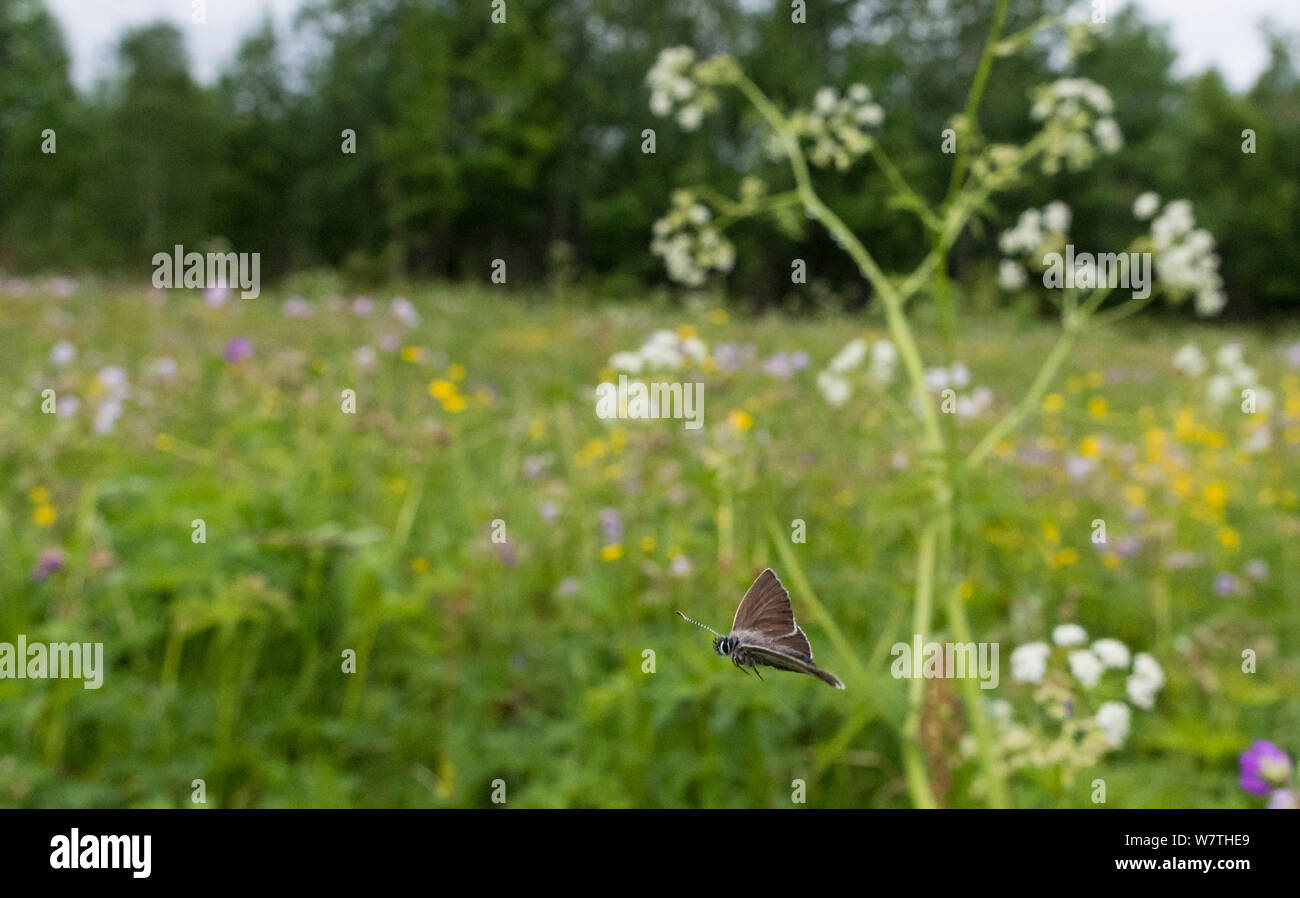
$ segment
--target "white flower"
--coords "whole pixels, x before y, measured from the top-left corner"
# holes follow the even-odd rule
[[[1043,222],[1049,232],[1063,234],[1068,232],[1072,218],[1072,214],[1068,205],[1061,201],[1055,201],[1044,207],[1042,215]]]
[[[358,367],[363,368],[367,368],[374,364],[375,358],[375,352],[370,346],[362,346],[357,348],[354,354],[355,361]]]
[[[1195,300],[1195,312],[1203,317],[1211,317],[1217,314],[1226,306],[1227,300],[1226,296],[1221,290],[1210,288],[1197,293]]]
[[[1232,380],[1228,375],[1218,374],[1211,378],[1207,384],[1207,397],[1212,403],[1221,405],[1233,397],[1234,391]]]
[[[624,351],[613,354],[609,361],[609,367],[617,371],[629,373],[639,373],[642,369],[644,363],[640,354],[629,351]]]
[[[1110,638],[1104,638],[1093,642],[1092,651],[1107,669],[1120,669],[1127,668],[1131,659],[1130,651],[1125,644],[1118,640]]]
[[[1257,380],[1257,373],[1255,369],[1247,365],[1243,364],[1234,368],[1230,371],[1230,375],[1237,386],[1242,387],[1250,387],[1255,385]]]
[[[845,378],[829,370],[825,370],[819,373],[817,380],[818,388],[828,403],[835,408],[841,406],[847,401],[851,394],[851,386]]]
[[[1188,343],[1179,349],[1173,357],[1172,364],[1176,371],[1194,377],[1201,375],[1207,368],[1206,360],[1198,347],[1194,344]]]
[[[1098,147],[1105,153],[1116,153],[1123,145],[1123,137],[1122,132],[1117,123],[1112,118],[1102,118],[1095,123],[1093,131]]]
[[[1062,624],[1054,628],[1052,635],[1053,642],[1057,645],[1064,647],[1084,644],[1087,640],[1087,634],[1083,627],[1076,624]]]
[[[708,208],[697,202],[690,191],[681,190],[673,193],[670,210],[653,224],[652,252],[663,257],[667,273],[671,279],[693,287],[703,286],[709,271],[728,272],[734,264],[735,258],[734,246],[710,223],[711,215]]]
[[[1241,342],[1226,343],[1215,353],[1215,360],[1219,367],[1226,369],[1234,369],[1244,363],[1244,352]]]
[[[1144,709],[1151,709],[1154,705],[1157,694],[1163,686],[1165,681],[1162,669],[1154,657],[1147,653],[1140,653],[1134,657],[1133,672],[1126,680],[1126,691],[1132,703]]]
[[[310,317],[313,312],[313,308],[310,302],[301,296],[292,296],[286,299],[282,307],[282,311],[285,317],[290,318],[303,318]]]
[[[419,317],[413,304],[406,297],[397,297],[392,300],[390,307],[392,314],[408,327],[413,327],[417,325],[419,321]]]
[[[172,378],[178,372],[178,365],[175,360],[169,357],[161,357],[156,361],[154,370],[156,377],[165,380]]]
[[[878,126],[884,121],[884,110],[871,100],[871,93],[865,85],[858,84],[851,87],[843,98],[833,87],[821,87],[815,94],[811,111],[798,111],[791,116],[790,122],[795,135],[812,143],[807,156],[812,164],[820,166],[834,165],[841,170],[847,169],[854,159],[870,151],[874,138],[863,129]],[[778,155],[785,155],[778,147]]]
[[[999,288],[1009,292],[1021,289],[1027,284],[1028,278],[1025,269],[1018,263],[1009,259],[1003,259],[999,266],[997,281]]]
[[[1087,689],[1092,689],[1097,685],[1105,668],[1102,661],[1089,650],[1077,650],[1069,654],[1068,661],[1072,675]]]
[[[955,362],[950,366],[949,371],[950,381],[954,387],[961,389],[968,385],[970,381],[970,372],[966,365],[961,362]]]
[[[1034,253],[1042,244],[1044,237],[1042,226],[1042,214],[1036,209],[1026,209],[1020,216],[1015,227],[1003,233],[999,239],[999,246],[1004,254],[1010,255]]]
[[[123,411],[122,402],[118,399],[110,398],[99,405],[94,418],[94,430],[100,434],[107,434],[113,431],[117,421]]]
[[[889,384],[893,380],[898,354],[892,342],[886,339],[880,339],[873,345],[871,353],[871,375],[873,379],[882,384]]]
[[[987,716],[992,720],[999,723],[1006,723],[1011,721],[1013,717],[1013,708],[1010,702],[1005,699],[994,699],[987,702]]]
[[[1163,671],[1157,660],[1150,653],[1139,653],[1134,657],[1133,669],[1134,675],[1150,681],[1157,688],[1163,687],[1165,681]]]
[[[959,397],[957,404],[957,415],[962,418],[977,418],[991,407],[993,399],[992,390],[985,386],[979,386],[968,396]]]
[[[708,350],[706,344],[698,338],[694,337],[690,337],[681,341],[678,346],[679,352],[685,357],[697,362],[703,361],[708,355]]]
[[[684,130],[691,131],[699,126],[705,114],[717,107],[717,99],[713,91],[701,84],[717,84],[723,59],[719,57],[696,65],[694,52],[688,47],[673,47],[662,50],[646,77],[646,82],[651,91],[650,108],[655,115],[662,117],[673,115],[675,107],[677,121]]]
[[[1122,146],[1123,136],[1118,126],[1110,116],[1113,110],[1113,102],[1105,88],[1085,79],[1067,78],[1035,89],[1031,113],[1034,118],[1043,122],[1043,135],[1046,141],[1043,157],[1043,170],[1050,175],[1056,173],[1064,162],[1071,170],[1078,171],[1090,165],[1098,153],[1113,153]]]
[[[843,374],[856,368],[867,356],[868,344],[861,338],[855,338],[845,345],[836,356],[832,358],[828,364],[829,369],[838,374]]]
[[[118,366],[106,366],[98,372],[96,379],[111,399],[123,399],[129,391],[128,377],[126,371]]]
[[[1046,671],[1047,660],[1052,648],[1043,642],[1037,641],[1022,645],[1013,650],[1010,657],[1012,668],[1012,681],[1021,682],[1040,683]]]
[[[57,415],[61,417],[67,417],[75,415],[80,406],[80,400],[74,395],[66,394],[59,397],[57,404]]]
[[[1147,220],[1158,210],[1160,203],[1160,197],[1155,192],[1147,191],[1140,195],[1135,201],[1132,208],[1133,213],[1136,218],[1140,220]]]
[[[1152,237],[1159,249],[1167,249],[1179,238],[1194,230],[1195,222],[1190,201],[1186,200],[1178,200],[1168,204],[1162,213],[1152,223]]]
[[[1102,704],[1098,709],[1094,718],[1097,725],[1102,731],[1110,744],[1116,747],[1121,746],[1129,733],[1131,717],[1131,711],[1124,702],[1110,701]]]
[[[77,358],[77,351],[75,346],[71,342],[64,340],[55,344],[50,353],[49,359],[51,363],[57,366],[64,366]]]

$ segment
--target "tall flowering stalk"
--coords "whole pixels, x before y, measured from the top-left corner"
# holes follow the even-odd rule
[[[957,642],[974,641],[954,576],[954,511],[964,478],[985,462],[997,444],[1034,411],[1082,335],[1141,310],[1158,291],[1101,309],[1111,291],[1104,286],[1070,287],[1051,299],[1059,307],[1062,332],[1024,394],[966,453],[959,450],[954,415],[941,415],[926,379],[927,369],[906,309],[917,293],[928,293],[936,304],[943,367],[952,367],[956,317],[947,271],[950,249],[995,194],[1019,185],[1032,164],[1048,174],[1085,169],[1100,155],[1115,152],[1124,142],[1106,89],[1083,78],[1068,78],[1034,89],[1032,115],[1042,129],[1024,145],[990,143],[980,134],[978,112],[995,57],[1015,51],[1052,23],[1046,21],[1009,38],[1002,35],[1009,0],[997,0],[988,36],[963,109],[950,121],[957,148],[947,195],[934,205],[911,188],[874,135],[886,114],[866,85],[819,89],[810,109],[782,112],[729,55],[698,60],[690,47],[664,49],[647,77],[653,113],[673,117],[684,130],[695,130],[706,115],[720,107],[724,90],[734,90],[752,106],[768,129],[768,153],[787,162],[795,184],[791,190],[772,194],[759,178],[745,178],[739,199],[724,198],[710,188],[675,192],[670,213],[656,225],[654,251],[664,257],[671,277],[698,287],[710,271],[727,272],[734,256],[724,232],[735,221],[797,205],[829,231],[874,289],[909,386],[930,495],[917,543],[913,630],[924,642],[934,630],[935,595],[943,596],[948,626]],[[892,277],[816,191],[811,167],[846,169],[868,155],[889,182],[898,204],[917,215],[928,237],[928,253],[912,271]],[[1190,208],[1180,202],[1155,221],[1152,235],[1138,239],[1130,249],[1154,252],[1163,294],[1172,302],[1196,293],[1198,312],[1214,313],[1222,304],[1212,240],[1190,220]],[[966,679],[963,696],[992,806],[1010,805],[1004,764],[999,763],[997,734],[986,716],[975,679]],[[919,737],[925,683],[920,678],[909,681],[909,710],[901,733],[907,786],[917,807],[936,806]],[[1045,231],[1041,212],[1022,219],[1023,227],[1002,241],[1004,251],[1028,255],[1042,250],[1045,237],[1063,238],[1070,216],[1054,205]],[[1000,274],[1004,289],[1019,289],[1029,280],[1018,259],[1006,259]],[[846,398],[838,381],[827,398],[838,405]],[[1142,220],[1155,212],[1146,198],[1135,216]],[[1069,29],[1071,45],[1078,43],[1078,25]]]

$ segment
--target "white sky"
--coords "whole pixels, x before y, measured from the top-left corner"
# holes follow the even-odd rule
[[[206,24],[191,23],[193,0],[45,0],[61,23],[72,53],[74,80],[84,88],[109,69],[114,45],[123,28],[165,18],[177,24],[187,36],[192,65],[200,81],[211,82],[222,64],[231,58],[241,38],[269,13],[283,34],[287,34],[292,15],[303,0],[206,0]],[[1179,71],[1189,74],[1216,65],[1234,88],[1246,88],[1267,63],[1267,52],[1257,24],[1267,16],[1292,33],[1300,32],[1300,2],[1296,0],[1135,0],[1156,21],[1169,23],[1174,44],[1180,52]],[[1090,7],[1090,0],[1078,0],[1081,6]],[[1109,0],[1108,5],[1117,6],[1123,0]]]

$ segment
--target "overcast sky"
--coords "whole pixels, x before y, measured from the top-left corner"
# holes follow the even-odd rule
[[[231,57],[240,39],[269,14],[283,34],[287,33],[293,12],[303,0],[207,0],[207,23],[202,25],[191,24],[191,0],[46,0],[62,25],[73,55],[74,77],[79,86],[85,87],[109,68],[114,43],[124,27],[167,18],[180,26],[188,39],[190,56],[199,79],[210,82],[224,62]],[[1136,0],[1154,20],[1170,24],[1173,40],[1180,53],[1180,71],[1190,74],[1215,65],[1234,88],[1248,87],[1267,63],[1267,52],[1257,26],[1267,16],[1292,33],[1300,31],[1300,0]],[[1081,6],[1088,6],[1088,0],[1079,0]],[[1109,0],[1114,6],[1123,0]]]

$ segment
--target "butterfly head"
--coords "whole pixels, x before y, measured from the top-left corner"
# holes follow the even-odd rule
[[[719,636],[713,643],[715,652],[722,657],[727,657],[731,655],[735,648],[738,641],[734,637],[728,636]]]

